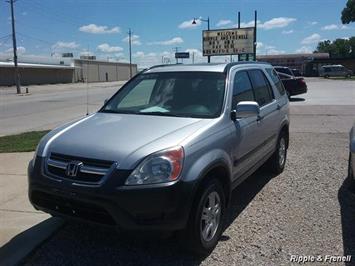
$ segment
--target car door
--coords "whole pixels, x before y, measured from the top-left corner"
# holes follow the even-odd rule
[[[235,134],[233,134],[233,146],[232,150],[233,156],[233,174],[234,180],[241,176],[253,165],[254,161],[254,154],[257,147],[258,137],[259,139],[257,116],[246,118],[239,118],[234,122],[235,128]],[[232,80],[233,95],[232,98],[232,110],[235,110],[238,103],[242,101],[255,101],[254,93],[250,79],[247,70],[240,70],[234,73],[234,77]]]
[[[255,157],[258,161],[272,152],[276,146],[278,136],[278,132],[280,125],[279,113],[281,108],[275,98],[274,93],[269,81],[266,76],[262,69],[254,69],[248,71],[248,72],[253,88],[256,102],[260,105],[260,113],[257,119],[257,147],[255,153]]]

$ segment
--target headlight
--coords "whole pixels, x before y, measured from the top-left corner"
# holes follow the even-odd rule
[[[31,162],[32,162],[32,167],[34,167],[36,158],[37,156],[39,145],[40,144],[38,144],[35,151]]]
[[[141,163],[137,167],[126,180],[125,185],[132,185],[151,184],[169,182],[174,181],[178,179],[181,173],[183,164],[184,156],[184,151],[181,145],[173,148],[161,151],[153,154],[149,156]]]

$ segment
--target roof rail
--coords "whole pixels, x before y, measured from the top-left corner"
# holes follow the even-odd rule
[[[224,71],[227,72],[234,66],[248,64],[262,64],[269,65],[271,64],[267,62],[257,61],[242,61],[240,62],[236,62],[228,63],[225,68]]]

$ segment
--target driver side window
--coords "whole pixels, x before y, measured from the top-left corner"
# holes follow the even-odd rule
[[[233,87],[232,109],[236,109],[237,104],[242,101],[255,101],[255,98],[252,86],[247,72],[245,71],[241,71],[236,73],[234,80]]]

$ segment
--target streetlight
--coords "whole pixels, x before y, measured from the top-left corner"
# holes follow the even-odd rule
[[[207,22],[208,28],[209,31],[210,29],[210,21],[209,17],[206,19],[199,18],[198,20],[205,22]],[[196,22],[197,18],[194,18],[192,22],[193,25],[197,24]],[[208,63],[210,63],[210,56],[208,56]]]

